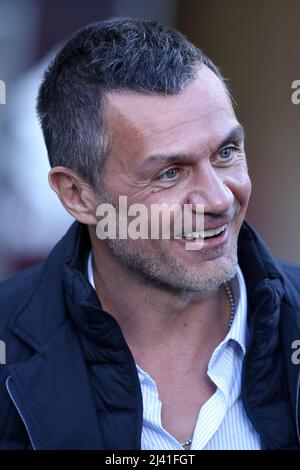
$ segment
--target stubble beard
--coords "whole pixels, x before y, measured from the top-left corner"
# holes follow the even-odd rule
[[[140,282],[144,283],[170,291],[178,293],[190,293],[192,292],[203,293],[216,289],[221,285],[229,281],[235,277],[237,266],[237,242],[234,243],[230,253],[225,253],[223,247],[210,250],[210,260],[208,261],[199,257],[199,266],[195,266],[195,262],[191,265],[180,259],[169,249],[164,249],[164,242],[167,244],[165,240],[128,240],[108,239],[107,242],[109,248],[115,259],[119,262]],[[172,246],[172,240],[168,241],[169,248]]]
[[[210,250],[210,262],[205,255],[199,254],[199,266],[185,262],[176,255],[173,249],[173,244],[174,240],[166,240],[140,239],[134,240],[129,238],[124,240],[117,237],[116,239],[107,238],[106,241],[108,247],[115,260],[128,270],[128,273],[135,277],[140,283],[163,289],[177,294],[186,293],[205,293],[216,289],[226,282],[228,282],[235,277],[237,268],[237,239],[233,241],[231,248],[229,253],[225,253],[225,249],[223,246],[216,248]],[[103,190],[101,195],[102,202],[107,202],[114,205],[118,217],[118,206],[109,193]]]

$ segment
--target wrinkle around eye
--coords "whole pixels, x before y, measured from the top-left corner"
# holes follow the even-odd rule
[[[224,148],[222,149],[215,154],[210,158],[211,162],[217,165],[224,166],[224,167],[232,165],[242,158],[244,158],[245,155],[243,150],[237,147],[233,146],[228,146],[230,147]],[[231,156],[228,158],[221,158],[220,156],[221,150],[232,149]]]
[[[167,181],[171,182],[176,180],[177,179],[179,175],[180,169],[178,168],[172,167],[174,168],[170,168],[159,175],[158,179],[161,181]],[[176,174],[174,178],[163,178],[169,171],[176,171]]]

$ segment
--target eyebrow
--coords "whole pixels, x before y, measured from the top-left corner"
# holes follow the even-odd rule
[[[244,127],[240,124],[239,125],[232,129],[228,134],[222,141],[220,145],[217,147],[221,148],[225,146],[230,143],[235,142],[235,143],[244,141],[245,137],[245,131]]]
[[[144,161],[143,165],[148,166],[159,164],[165,164],[169,165],[179,163],[186,162],[187,158],[185,154],[174,154],[172,155],[164,154],[160,155],[151,155]],[[220,149],[230,143],[235,143],[242,142],[245,138],[245,130],[243,126],[239,124],[229,132],[226,136],[216,148]]]

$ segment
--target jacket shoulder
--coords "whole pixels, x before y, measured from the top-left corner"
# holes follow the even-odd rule
[[[0,282],[0,332],[3,331],[14,318],[26,305],[35,291],[35,290],[38,285],[44,265],[44,261],[38,264],[14,275],[5,280]]]
[[[277,260],[278,263],[284,276],[285,287],[286,295],[291,303],[296,306],[300,309],[300,265],[295,264],[291,262],[281,260]]]
[[[282,271],[285,275],[291,282],[296,281],[300,282],[300,265],[288,261],[282,260],[277,260],[278,263]]]

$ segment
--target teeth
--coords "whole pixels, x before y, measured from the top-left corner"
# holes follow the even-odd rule
[[[203,238],[207,238],[212,237],[218,235],[224,231],[227,227],[227,224],[215,229],[206,230],[202,231],[198,231],[187,233],[183,236],[187,239]]]

